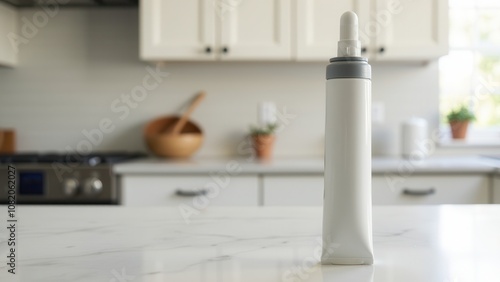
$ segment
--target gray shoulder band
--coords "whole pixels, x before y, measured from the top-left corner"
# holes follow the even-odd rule
[[[371,79],[371,68],[369,64],[367,59],[362,57],[337,57],[330,59],[330,64],[327,66],[326,77],[327,80],[331,79],[340,78],[356,78]]]

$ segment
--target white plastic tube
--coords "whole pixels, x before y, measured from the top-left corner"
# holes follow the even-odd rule
[[[322,264],[373,264],[371,192],[371,69],[366,59],[359,57],[357,37],[357,31],[345,31],[346,27],[357,29],[357,16],[352,12],[345,12],[341,19],[341,37],[339,43],[338,57],[331,59],[331,63],[327,70],[326,97],[325,162],[324,210],[323,219],[323,249]]]

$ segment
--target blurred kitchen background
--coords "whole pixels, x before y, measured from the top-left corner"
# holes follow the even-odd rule
[[[41,27],[28,42],[19,44],[18,62],[15,68],[0,68],[0,83],[2,90],[0,109],[1,126],[15,128],[18,133],[18,150],[61,150],[68,146],[74,146],[84,137],[80,131],[98,127],[99,120],[110,115],[111,103],[122,94],[129,94],[147,73],[145,67],[151,64],[139,58],[140,37],[139,11],[135,8],[62,8]],[[325,68],[329,58],[336,55],[337,15],[350,8],[349,1],[326,2],[316,1],[307,12],[320,13],[317,19],[314,14],[311,22],[322,33],[313,35],[317,45],[330,45],[329,52],[296,62],[290,45],[285,53],[259,61],[262,51],[258,46],[252,47],[252,34],[242,38],[249,49],[238,62],[198,59],[193,49],[192,58],[185,58],[186,62],[176,62],[175,56],[165,51],[166,61],[160,68],[171,75],[134,108],[128,117],[118,123],[115,131],[94,149],[144,150],[141,129],[147,121],[159,115],[176,112],[197,90],[204,90],[210,95],[192,117],[203,126],[207,138],[198,156],[226,156],[235,154],[237,144],[247,132],[248,125],[256,122],[257,104],[262,101],[274,101],[278,108],[296,116],[280,134],[276,146],[275,156],[319,156],[323,153]],[[422,60],[417,48],[409,46],[406,56],[398,54],[397,62],[386,62],[373,59],[373,101],[383,105],[383,120],[374,126],[374,153],[378,155],[400,155],[400,124],[413,115],[428,119],[431,128],[439,127],[439,64],[435,56]],[[186,40],[186,44],[193,44],[200,31],[194,30],[203,19],[198,19],[202,1],[179,5],[176,1],[163,8],[173,10],[159,20],[165,22],[153,22],[153,13],[143,22],[143,32],[147,32],[155,24],[162,24],[172,29],[165,32],[165,36],[172,34],[174,40]],[[290,3],[295,1],[272,1],[268,4],[231,0],[227,0],[228,7],[221,6],[227,25],[240,24],[235,30],[249,31],[249,24],[230,20],[231,14],[243,13],[246,20],[253,20],[254,9],[274,9],[277,2]],[[418,31],[418,24],[412,25],[414,17],[407,19],[400,20],[408,24],[402,38],[394,41],[409,40],[416,33],[427,33],[421,36],[433,36],[437,30]],[[24,18],[32,23],[36,13],[44,10],[39,7],[17,9],[20,28],[24,26]],[[437,24],[431,16],[414,15],[419,21]],[[274,19],[265,19],[262,28],[273,29]],[[254,37],[267,39],[269,31],[262,31]],[[399,51],[411,42],[397,42]],[[198,43],[201,52],[206,47],[202,38]],[[289,44],[294,45],[290,35],[293,30],[287,30]],[[168,17],[182,12],[187,13],[180,18]],[[390,42],[386,56],[391,57]],[[435,1],[426,1],[429,9]],[[413,15],[402,7],[404,15]],[[439,12],[430,9],[427,14]],[[436,29],[445,27],[431,26]],[[423,44],[417,41],[416,46]]]
[[[394,163],[373,167],[382,175],[388,171],[396,172],[403,159],[403,125],[415,117],[424,122],[425,139],[431,140],[430,161],[445,155],[438,164],[430,164],[420,173],[452,179],[459,174],[474,174],[482,185],[479,201],[492,202],[490,195],[496,165],[472,166],[478,156],[500,154],[500,47],[500,5],[497,1],[435,0],[410,1],[306,0],[230,0],[56,1],[3,0],[0,7],[0,128],[15,130],[15,152],[77,152],[82,140],[90,140],[102,121],[109,118],[113,129],[102,134],[102,142],[91,142],[91,152],[125,151],[150,153],[144,140],[144,126],[153,119],[170,114],[181,114],[197,92],[205,91],[207,95],[189,118],[203,128],[204,142],[191,158],[196,163],[208,158],[220,161],[246,156],[239,147],[249,132],[249,125],[258,123],[261,102],[273,102],[282,126],[276,136],[272,161],[300,163],[300,159],[314,159],[317,169],[309,174],[320,179],[324,147],[325,87],[325,68],[330,58],[335,56],[338,37],[338,19],[345,10],[354,10],[359,15],[364,55],[369,58],[373,73],[372,141],[374,161],[391,159]],[[452,140],[446,115],[462,105],[476,115],[464,139]],[[131,96],[154,70],[161,72],[159,84],[135,98]],[[184,171],[167,160],[159,159],[158,165],[170,165],[162,174],[190,174],[191,166]],[[260,168],[254,171],[261,178],[268,172]],[[433,179],[423,188],[436,186]],[[458,162],[465,166],[451,169]],[[218,168],[207,165],[207,171]],[[287,174],[285,167],[278,172]]]

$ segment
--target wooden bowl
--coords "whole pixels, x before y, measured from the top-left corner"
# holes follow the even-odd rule
[[[203,141],[203,133],[200,127],[192,121],[188,121],[179,135],[174,135],[166,133],[162,133],[162,131],[172,125],[180,119],[176,116],[166,116],[154,120],[147,124],[144,130],[144,135],[145,141],[149,149],[156,155],[161,157],[182,158],[186,158],[191,156],[200,148]]]

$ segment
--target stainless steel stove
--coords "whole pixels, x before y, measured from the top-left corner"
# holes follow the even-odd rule
[[[119,190],[112,169],[113,164],[124,162],[146,156],[141,153],[117,152],[107,153],[95,153],[87,155],[69,154],[48,154],[28,153],[5,155],[0,155],[0,203],[5,205],[8,201],[8,178],[9,165],[11,170],[15,170],[16,204],[118,204],[119,198]]]

